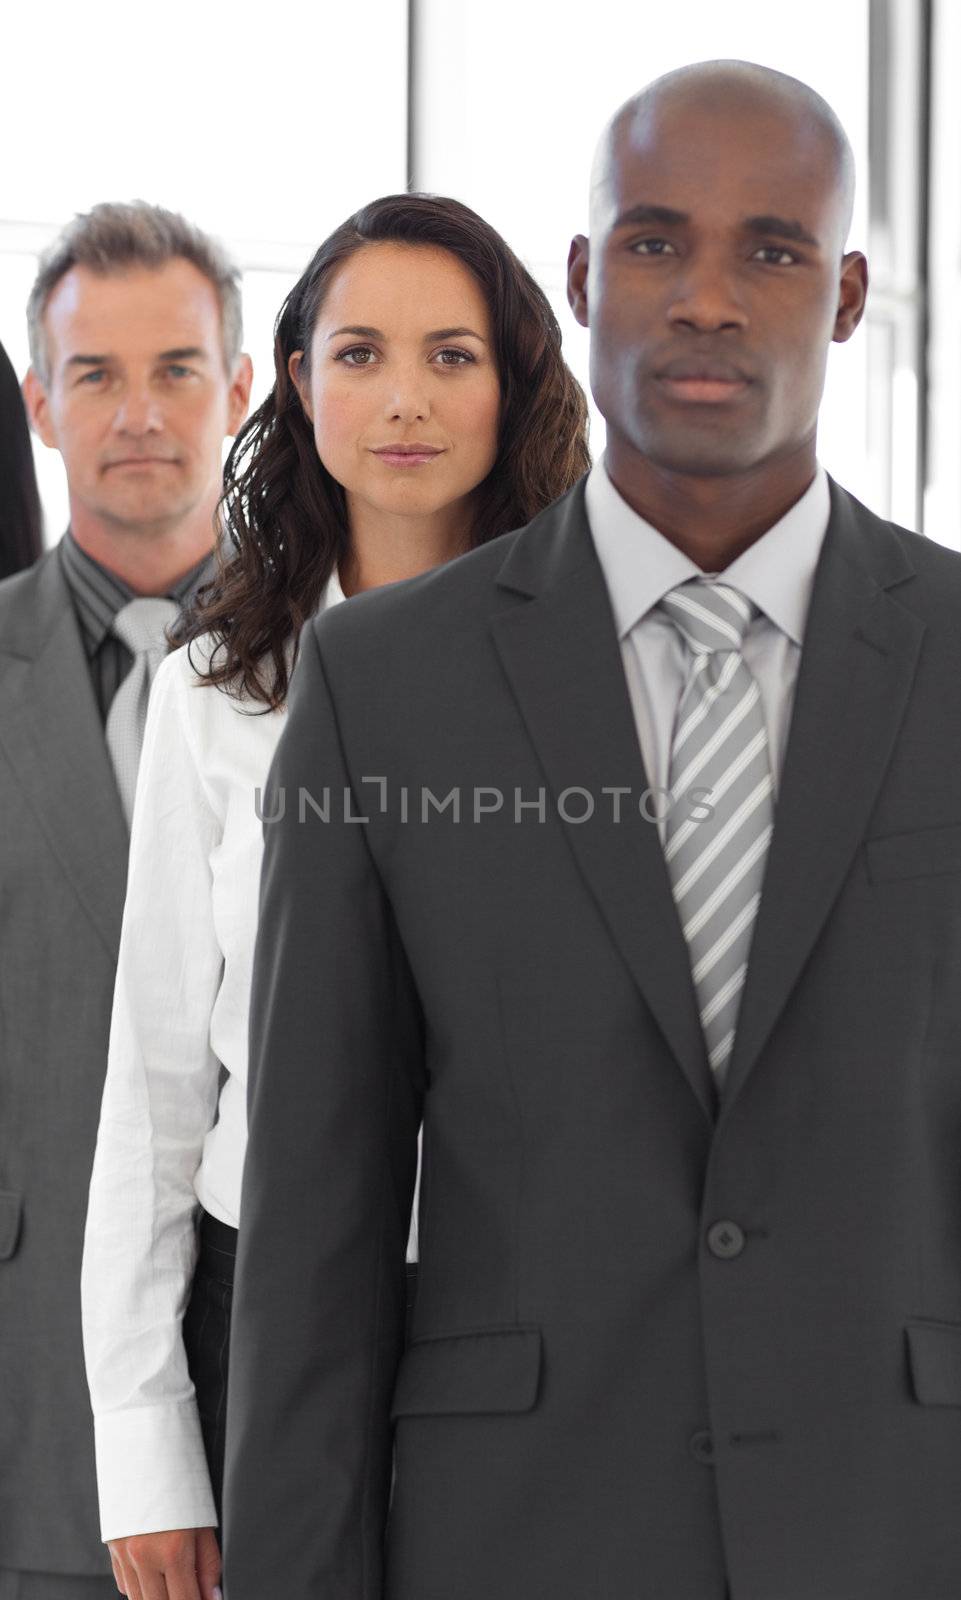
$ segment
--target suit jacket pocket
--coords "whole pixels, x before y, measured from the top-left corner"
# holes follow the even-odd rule
[[[0,1261],[10,1260],[18,1247],[22,1210],[22,1198],[19,1192],[0,1190]]]
[[[961,872],[961,823],[872,838],[865,840],[868,873],[872,882],[938,875]]]
[[[539,1327],[513,1325],[445,1336],[418,1339],[409,1346],[402,1357],[391,1406],[391,1418],[420,1415],[521,1413],[531,1410],[536,1401],[541,1365],[541,1335]]]
[[[920,1403],[935,1406],[961,1406],[961,1323],[916,1319],[907,1324],[907,1333],[911,1371],[915,1396]]]

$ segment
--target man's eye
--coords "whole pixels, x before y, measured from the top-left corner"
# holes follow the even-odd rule
[[[782,247],[774,246],[763,246],[755,254],[755,258],[765,258],[765,264],[784,265],[796,264],[798,258],[793,252]]]
[[[82,374],[77,383],[95,387],[106,375],[104,369],[93,369]]]
[[[344,362],[349,365],[358,367],[370,365],[375,357],[375,351],[369,346],[355,346],[341,351],[335,356],[336,360]]]
[[[186,378],[192,375],[192,369],[184,365],[176,363],[172,363],[167,366],[166,371],[169,376],[178,379]]]
[[[655,255],[660,256],[669,253],[676,253],[672,244],[667,240],[660,238],[650,238],[637,241],[631,247],[634,253],[645,255]]]

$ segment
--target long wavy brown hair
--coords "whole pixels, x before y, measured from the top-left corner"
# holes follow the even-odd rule
[[[209,633],[213,647],[198,672],[239,699],[250,697],[272,710],[284,704],[301,627],[316,609],[330,574],[349,549],[350,532],[344,491],[318,458],[312,428],[287,369],[292,352],[304,351],[301,375],[306,379],[313,328],[335,271],[368,243],[395,242],[446,249],[469,269],[484,293],[492,323],[501,402],[497,460],[475,492],[471,544],[476,546],[523,524],[568,490],[590,467],[585,395],[562,358],[560,327],[544,293],[498,233],[469,207],[453,199],[422,194],[399,194],[378,199],[352,215],[322,244],[281,307],[274,329],[275,380],[272,389],[236,437],[225,466],[217,579],[204,587],[170,634],[173,648]]]

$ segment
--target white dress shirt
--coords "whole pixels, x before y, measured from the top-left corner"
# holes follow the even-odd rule
[[[286,716],[203,683],[191,662],[210,658],[207,637],[164,658],[152,686],[131,829],[130,857],[101,1118],[91,1184],[82,1274],[84,1348],[94,1416],[102,1538],[214,1524],[216,1518],[195,1398],[180,1327],[196,1263],[195,1217],[198,1203],[223,1222],[237,1227],[245,1146],[248,1019],[263,843],[254,791],[262,789]],[[325,589],[323,607],[344,599],[336,573]]]
[[[702,574],[702,569],[626,503],[607,476],[603,456],[590,472],[586,486],[586,510],[593,539],[611,601],[634,718],[649,787],[662,792],[649,803],[663,841],[673,725],[687,675],[687,647],[667,614],[652,609],[674,587]],[[814,576],[831,509],[826,472],[819,464],[811,485],[785,515],[717,575],[719,581],[735,586],[761,610],[744,637],[743,658],[758,682],[769,747],[774,793],[778,793]]]

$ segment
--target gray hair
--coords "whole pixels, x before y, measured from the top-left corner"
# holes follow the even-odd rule
[[[193,264],[216,288],[220,304],[222,341],[226,365],[231,369],[242,347],[242,313],[239,269],[220,244],[179,214],[140,200],[125,203],[103,202],[70,221],[40,259],[38,273],[26,306],[31,361],[43,383],[50,381],[43,315],[54,288],[70,269],[78,265],[104,276],[132,267],[160,268],[172,259],[183,258]]]

